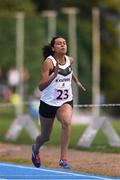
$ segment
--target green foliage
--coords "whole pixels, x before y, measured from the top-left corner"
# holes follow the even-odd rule
[[[14,63],[15,65],[15,40],[16,42],[15,37],[16,39],[15,34],[15,30],[16,32],[15,27],[16,29],[15,24],[15,19],[13,18],[5,17],[1,17],[0,20],[0,46],[1,62],[1,67],[2,65],[3,69],[6,69],[6,72],[11,65],[12,67]]]
[[[32,1],[30,0],[3,0],[5,1],[1,0],[0,1],[0,13],[1,15],[5,14],[3,15],[7,14],[14,13],[18,11],[22,11],[30,14],[31,13],[35,12],[35,7]]]
[[[120,90],[120,84],[116,82],[119,82],[120,66],[120,54],[119,52],[120,48],[118,45],[119,38],[118,35],[118,31],[117,27],[118,23],[117,20],[111,21],[112,20],[106,17],[104,20],[102,25],[104,29],[104,32],[102,32],[102,37],[101,58],[101,86],[106,96],[106,101],[115,103],[114,102],[118,103],[120,102],[120,98],[119,94]],[[106,31],[107,30],[109,31]]]
[[[94,0],[90,1],[88,0],[84,1],[84,0],[79,1],[77,0],[70,0],[72,1],[66,0],[62,0],[62,6],[71,7],[76,7],[80,9],[82,15],[83,14],[90,13],[92,7],[96,7],[95,6],[100,8],[103,9],[105,8],[106,10],[110,10],[111,12],[120,13],[120,11],[119,0],[118,1],[112,0],[100,0],[102,1]]]
[[[80,103],[91,103],[91,98],[92,80],[92,67],[91,69],[92,63],[92,48],[91,31],[91,20],[87,21],[86,21],[84,17],[81,17],[80,13],[77,18],[78,19],[77,28],[77,43],[78,43],[77,47],[78,51],[77,55],[78,59],[77,58],[78,64],[78,76],[81,81],[85,86],[87,90],[87,93],[83,93],[79,91],[79,99]]]
[[[77,54],[78,58],[78,75],[80,79],[85,85],[87,89],[87,94],[86,92],[84,96],[80,91],[79,98],[81,103],[91,103],[92,79],[92,67],[91,69],[92,61],[92,8],[95,6],[100,9],[101,21],[100,23],[101,27],[101,90],[105,96],[106,102],[111,103],[120,103],[120,94],[119,96],[120,88],[119,80],[120,68],[120,52],[119,54],[120,47],[118,47],[119,39],[119,33],[117,28],[119,21],[120,14],[120,10],[119,1],[111,0],[103,0],[99,1],[95,0],[91,1],[87,0],[86,1],[70,0],[61,0],[61,7],[77,7],[79,11],[77,18],[77,46],[78,50]],[[16,49],[16,19],[10,16],[17,11],[22,11],[30,15],[25,17],[25,47],[24,51],[25,55],[25,67],[29,69],[30,75],[30,84],[29,88],[31,92],[38,83],[39,75],[39,71],[41,63],[42,55],[42,48],[44,44],[46,44],[48,36],[48,25],[47,18],[43,18],[42,16],[30,16],[36,12],[37,7],[41,3],[35,3],[35,0],[0,0],[0,43],[1,65],[5,70],[6,73],[11,66],[15,65]],[[63,35],[67,39],[69,44],[68,35],[68,21],[67,16],[62,14],[63,13],[58,13],[57,20],[57,34]],[[53,4],[58,2],[55,0],[51,0],[49,7],[52,8]]]
[[[33,92],[33,91],[38,84],[39,77],[40,67],[42,60],[42,48],[45,43],[46,45],[46,42],[48,37],[46,36],[47,32],[47,19],[42,17],[41,18],[34,16],[26,16],[24,22],[24,64],[25,68],[29,71],[30,75],[29,83],[28,87],[29,93]],[[0,17],[0,46],[1,62],[0,64],[4,70],[5,74],[7,74],[8,70],[12,67],[16,67],[16,18],[10,17]]]
[[[30,83],[29,85],[30,91],[31,93],[38,84],[40,71],[40,67],[43,59],[42,56],[42,49],[44,44],[45,46],[48,37],[46,36],[47,32],[47,19],[42,17],[41,18],[39,17],[34,16],[30,17],[26,17],[25,20],[25,46],[24,53],[25,51],[24,57],[25,61],[24,62],[25,66],[28,70],[30,73]]]

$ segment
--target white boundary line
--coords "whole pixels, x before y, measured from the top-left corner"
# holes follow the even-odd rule
[[[63,174],[75,176],[79,177],[77,176],[81,177],[86,176],[86,178],[89,177],[93,178],[91,177],[103,180],[111,180],[112,178],[113,177],[109,178],[100,176],[85,174],[83,174],[71,172],[62,171],[60,170],[61,171],[57,170],[47,169],[41,168],[27,167],[28,166],[16,165],[12,164],[0,163],[0,166],[12,167],[24,169],[31,169],[37,171],[41,171],[39,170],[43,171],[56,173],[61,174]]]
[[[107,104],[74,104],[74,107],[120,107],[120,103],[112,104],[113,103],[109,103]],[[15,106],[11,103],[0,103],[0,108],[9,107],[13,107]],[[23,105],[30,105],[31,102],[27,101],[23,103],[25,104]]]
[[[73,106],[75,107],[120,107],[120,104],[77,104],[75,105]]]

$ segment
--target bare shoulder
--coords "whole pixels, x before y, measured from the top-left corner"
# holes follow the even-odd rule
[[[42,66],[43,67],[50,69],[53,68],[53,65],[50,58],[47,58],[43,61]]]
[[[69,57],[70,63],[73,64],[74,60],[74,58],[73,57]]]

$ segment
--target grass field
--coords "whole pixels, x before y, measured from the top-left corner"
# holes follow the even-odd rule
[[[120,153],[120,148],[115,147],[111,147],[109,146],[106,138],[101,129],[100,129],[95,138],[91,146],[92,147],[86,148],[78,147],[77,144],[78,141],[87,126],[85,125],[72,125],[72,131],[70,144],[70,148],[84,150],[91,151],[110,152],[116,152]],[[14,113],[12,109],[7,110],[5,109],[0,111],[0,141],[3,142],[7,142],[5,139],[5,134],[7,133],[8,129],[13,121],[14,117]],[[52,132],[50,141],[46,144],[49,146],[56,146],[60,144],[60,123],[56,120],[54,124],[53,130]],[[10,143],[21,144],[28,144],[28,145],[33,143],[33,140],[30,139],[26,131],[25,132],[24,128],[19,137],[16,141]],[[118,134],[120,135],[120,120],[116,120],[112,122],[112,124]],[[34,120],[34,121],[38,127],[39,129],[39,125],[37,120]]]

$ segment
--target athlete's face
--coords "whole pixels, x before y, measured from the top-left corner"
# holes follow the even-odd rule
[[[61,38],[57,38],[56,40],[55,38],[54,48],[53,46],[53,51],[58,54],[66,54],[67,50],[67,45],[65,39]]]

